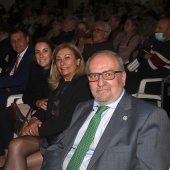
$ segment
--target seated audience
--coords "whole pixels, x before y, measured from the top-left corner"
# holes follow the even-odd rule
[[[130,57],[134,57],[132,56],[131,56],[134,50],[137,50],[138,45],[141,43],[141,38],[139,34],[137,32],[138,26],[138,22],[133,18],[127,18],[126,22],[125,23],[123,32],[118,33],[118,34],[114,40],[113,41],[114,48],[116,53],[121,57],[122,57],[124,64],[127,64],[129,61]]]
[[[91,32],[87,24],[87,23],[82,21],[82,22],[79,23],[77,27],[75,35],[72,41],[72,43],[76,45],[82,54],[84,47],[84,45],[87,44],[92,44],[93,42],[91,35]]]
[[[5,108],[7,99],[10,95],[19,94],[23,93],[24,90],[28,79],[30,63],[31,63],[34,53],[33,47],[29,44],[30,40],[30,38],[28,32],[24,29],[20,28],[17,28],[13,29],[10,35],[10,38],[11,44],[13,48],[16,53],[12,56],[11,57],[12,60],[9,66],[6,71],[5,75],[4,76],[0,76],[0,98],[1,100],[0,105],[0,109]]]
[[[140,5],[136,4],[135,3],[132,7],[130,13],[131,11],[131,15],[130,16],[135,19],[139,21],[141,20],[142,9]]]
[[[71,42],[75,34],[76,29],[78,22],[79,22],[77,17],[73,16],[67,16],[64,21],[63,27],[61,33],[58,35],[51,38],[51,40],[56,46],[62,44],[60,43]]]
[[[119,15],[118,17],[118,14],[111,14],[109,18],[109,21],[108,22],[111,27],[111,32],[109,38],[110,41],[113,41],[116,37],[118,33],[122,31],[122,19]]]
[[[52,169],[61,170],[77,170],[81,169],[98,170],[114,170],[132,170],[139,169],[144,170],[148,169],[153,170],[168,170],[170,158],[170,134],[170,125],[168,117],[165,111],[161,108],[151,105],[129,95],[124,89],[126,79],[126,75],[121,57],[110,51],[100,51],[88,60],[87,65],[89,85],[95,100],[90,100],[79,104],[76,108],[69,128],[60,135],[55,143],[46,150],[43,161],[42,170]]]
[[[45,149],[55,141],[60,133],[64,131],[70,124],[75,107],[81,102],[85,101],[92,98],[88,85],[87,77],[84,75],[85,71],[84,61],[83,60],[81,54],[77,48],[73,44],[69,43],[65,43],[56,47],[56,48],[53,54],[53,59],[52,68],[49,81],[52,91],[48,98],[47,105],[47,110],[44,115],[42,112],[37,111],[30,120],[28,126],[20,133],[21,137],[15,139],[10,142],[9,146],[9,150],[6,163],[4,169],[12,169],[10,168],[21,170],[29,168],[40,168],[43,156],[40,153],[44,154]],[[15,161],[12,160],[15,159]]]
[[[13,3],[10,9],[9,9],[7,13],[9,16],[7,20],[7,24],[8,23],[12,26],[17,26],[19,23],[22,17],[23,13],[21,9],[20,3],[16,2],[18,1],[13,1]]]
[[[37,17],[34,10],[31,6],[25,6],[23,9],[23,15],[21,20],[19,24],[19,26],[21,26],[25,28],[30,34],[31,35],[35,34],[34,33],[37,20]]]
[[[122,24],[124,25],[126,20],[128,17],[129,16],[127,7],[123,6],[120,6],[118,9],[118,13],[117,11],[118,16],[122,18]]]
[[[47,38],[51,40],[54,36],[55,37],[59,36],[62,30],[64,21],[62,20],[64,19],[56,18],[55,18],[52,24],[52,28],[51,29],[46,36]]]
[[[142,37],[145,38],[146,38],[151,35],[154,34],[157,22],[157,20],[156,13],[152,10],[148,10],[144,12],[144,15],[141,21],[140,22],[139,32]]]
[[[34,42],[37,38],[44,37],[48,34],[48,33],[52,27],[51,28],[52,23],[51,25],[52,21],[50,15],[46,13],[43,13],[39,15],[37,21],[37,25],[35,25],[35,30],[32,36]]]
[[[85,19],[84,19],[91,31],[93,30],[95,23],[96,21],[97,23],[97,16],[96,18],[95,14],[89,12],[85,17]]]
[[[35,55],[36,61],[34,61],[31,65],[30,72],[27,85],[25,90],[23,94],[23,101],[24,103],[29,105],[32,109],[36,110],[40,108],[44,110],[46,110],[47,99],[50,92],[50,89],[48,83],[48,78],[50,74],[51,63],[52,57],[53,46],[51,42],[45,38],[41,38],[36,41],[35,46]],[[0,111],[0,168],[4,165],[6,157],[8,151],[8,147],[9,143],[13,138],[14,128],[13,130],[14,124],[13,116],[11,111],[11,107],[8,107]]]
[[[33,35],[35,31],[36,27],[36,21],[37,23],[36,19],[37,20],[36,16],[32,16],[28,17],[24,16],[22,21],[20,22],[23,22],[19,24],[26,29],[30,34],[31,35]]]
[[[93,40],[93,44],[86,44],[84,47],[83,53],[83,57],[85,61],[86,62],[91,55],[98,51],[103,50],[112,50],[113,52],[114,48],[112,42],[108,41],[108,38],[111,32],[111,28],[107,22],[99,21],[95,23],[93,30],[93,34],[92,36]]]
[[[131,72],[127,71],[127,82],[125,88],[128,92],[132,94],[136,93],[139,87],[139,84],[142,79],[147,78],[163,78],[169,75],[170,75],[170,49],[169,51],[170,43],[170,18],[159,19],[157,26],[155,30],[155,37],[154,39],[152,35],[147,39],[144,41],[143,46],[138,54],[137,59],[136,61],[140,64],[138,68],[138,71],[134,72]],[[160,83],[148,83],[146,91],[151,94],[160,94],[161,92],[161,87]]]

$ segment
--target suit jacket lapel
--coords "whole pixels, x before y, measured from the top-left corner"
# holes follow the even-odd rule
[[[18,68],[22,65],[23,61],[23,59],[24,61],[26,57],[28,57],[29,52],[30,54],[30,47],[29,45],[23,56],[19,64],[17,69],[20,69]]]
[[[98,144],[96,149],[95,150],[87,168],[88,169],[90,169],[97,160],[106,149],[108,146],[111,140],[112,138],[113,140],[113,136],[115,136],[124,125],[128,119],[131,114],[131,113],[127,110],[131,108],[131,98],[129,94],[125,93],[118,105],[114,112],[114,113],[105,130]]]
[[[25,58],[25,56],[27,56],[30,52],[34,52],[30,49],[33,48],[29,46],[31,45],[29,45],[21,60],[19,64],[17,70],[21,65],[22,63]],[[8,69],[9,74],[10,73],[14,66],[15,66],[17,58],[17,53],[16,52],[12,55],[15,55],[15,60],[12,61]]]
[[[66,148],[63,152],[62,160],[63,162],[67,154],[70,150],[73,145],[74,142],[77,134],[79,130],[83,124],[84,122],[87,118],[91,112],[93,107],[93,103],[91,99],[91,101],[84,106],[83,105],[83,110],[79,111],[81,112],[77,114],[79,115],[78,119],[76,119],[76,121],[71,124],[69,131],[73,132],[69,134],[68,135],[66,141],[67,139],[67,141],[65,145],[65,149]]]

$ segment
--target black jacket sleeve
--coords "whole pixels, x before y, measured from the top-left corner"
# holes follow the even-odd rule
[[[47,77],[43,74],[43,70],[38,64],[34,63],[31,66],[30,73],[27,85],[25,90],[23,94],[23,102],[27,104],[31,107],[35,109],[36,108],[36,104],[35,104],[37,100],[44,99],[48,98],[49,92],[50,94],[50,89],[48,85],[47,78],[49,77]]]
[[[39,128],[39,132],[40,136],[47,136],[61,133],[62,132],[68,127],[71,121],[74,110],[79,103],[93,98],[92,97],[88,84],[88,81],[86,76],[84,76],[82,77],[72,81],[69,88],[64,93],[61,100],[60,101],[61,105],[60,106],[60,112],[59,116],[53,116],[42,124],[43,125]]]

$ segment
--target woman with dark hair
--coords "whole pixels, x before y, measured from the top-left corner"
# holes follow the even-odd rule
[[[30,119],[29,124],[21,133],[21,137],[12,140],[9,146],[9,150],[7,160],[5,166],[6,170],[11,168],[19,170],[35,168],[40,168],[42,161],[42,154],[44,153],[45,149],[55,141],[60,133],[64,131],[69,125],[75,108],[79,103],[92,98],[90,90],[89,90],[87,77],[85,75],[85,67],[83,59],[81,54],[77,47],[70,43],[65,43],[56,47],[53,53],[53,59],[49,82],[52,91],[48,98],[47,106],[47,110],[44,115],[38,111],[33,115],[34,117]],[[41,154],[40,153],[41,148]],[[15,159],[15,161],[12,160]]]
[[[45,107],[47,99],[47,98],[51,90],[48,84],[48,79],[50,75],[51,66],[52,62],[52,53],[54,49],[54,48],[53,44],[46,38],[39,38],[35,43],[35,63],[34,61],[30,70],[30,76],[27,85],[26,89],[23,94],[23,102],[29,104],[33,109],[44,108],[45,111]]]

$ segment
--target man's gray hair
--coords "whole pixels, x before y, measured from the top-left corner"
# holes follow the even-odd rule
[[[108,38],[111,32],[111,29],[110,25],[106,22],[102,21],[98,21],[94,24],[99,24],[103,26],[105,32],[106,31],[108,34]]]
[[[115,53],[115,52],[108,50],[103,50],[98,52],[97,52],[92,55],[88,60],[86,64],[86,72],[89,73],[89,64],[92,59],[96,56],[100,54],[108,55],[111,56],[116,59],[118,65],[118,69],[122,71],[126,70],[124,68],[124,64],[122,58]]]

